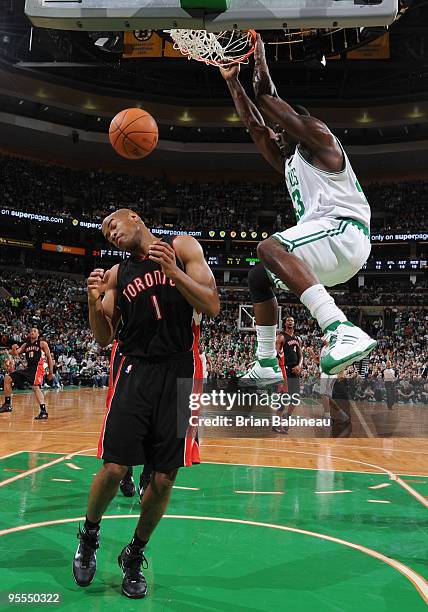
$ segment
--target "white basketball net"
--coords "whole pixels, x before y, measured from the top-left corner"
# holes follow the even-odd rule
[[[255,33],[252,29],[245,32],[237,31],[224,31],[217,33],[210,33],[205,30],[196,30],[174,29],[169,32],[174,42],[174,48],[180,51],[183,55],[187,55],[188,59],[192,59],[203,62],[209,65],[213,65],[227,67],[233,64],[247,62],[249,56],[253,53],[255,44]]]

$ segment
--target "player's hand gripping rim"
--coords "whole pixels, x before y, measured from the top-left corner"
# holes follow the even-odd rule
[[[219,67],[221,74],[226,81],[232,80],[238,78],[240,71],[240,65],[239,63],[230,66],[226,68],[227,67],[224,68],[220,66]]]

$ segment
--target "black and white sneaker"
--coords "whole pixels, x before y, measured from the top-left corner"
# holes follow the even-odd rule
[[[131,476],[121,480],[120,485],[120,489],[122,493],[125,497],[132,497],[136,494],[136,489],[134,480],[132,476]]]
[[[10,412],[13,410],[11,404],[5,402],[0,408],[0,413],[5,413]]]
[[[118,558],[118,563],[123,572],[122,590],[123,594],[132,599],[136,599],[145,597],[147,593],[147,582],[141,568],[147,569],[148,565],[147,560],[144,554],[144,549],[137,549],[128,545],[122,551]]]
[[[99,529],[87,530],[85,528],[81,529],[79,524],[79,530],[77,537],[80,541],[73,560],[73,574],[75,582],[80,586],[84,587],[89,586],[95,577],[96,569],[96,552],[99,546]]]
[[[46,420],[48,419],[48,415],[47,411],[42,411],[44,410],[40,411],[39,415],[34,418],[34,420]]]

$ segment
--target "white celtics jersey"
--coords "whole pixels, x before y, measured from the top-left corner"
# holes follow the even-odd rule
[[[347,157],[343,150],[345,166],[341,172],[329,172],[319,169],[312,165],[303,158],[298,144],[294,155],[288,158],[285,163],[285,180],[293,205],[296,218],[298,224],[303,221],[318,219],[322,217],[345,218],[350,218],[360,222],[370,228],[370,208],[362,189]]]

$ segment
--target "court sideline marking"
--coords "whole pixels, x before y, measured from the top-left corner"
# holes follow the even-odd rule
[[[274,524],[232,518],[182,515],[164,515],[163,519],[197,520],[241,524],[273,529],[305,535],[339,544],[363,553],[387,564],[391,567],[399,572],[413,584],[425,602],[428,603],[428,584],[422,576],[412,569],[399,561],[362,545],[328,535],[306,530]],[[53,525],[84,521],[85,517],[70,518],[54,520],[24,525],[7,529],[0,530],[0,537],[13,533],[24,531],[31,529]],[[103,517],[103,520],[139,518],[139,514],[132,514],[128,515],[107,515]]]

